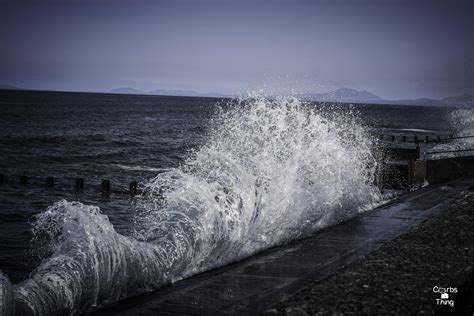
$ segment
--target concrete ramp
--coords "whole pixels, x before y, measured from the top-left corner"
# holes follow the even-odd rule
[[[222,268],[209,271],[165,287],[154,292],[120,302],[99,311],[101,315],[158,315],[235,314],[241,315],[261,313],[302,288],[326,277],[341,268],[377,249],[383,244],[410,230],[415,226],[445,209],[474,189],[474,178],[455,180],[447,183],[434,185],[402,195],[394,201],[343,223],[320,231],[312,237],[283,246],[273,248],[242,261]]]

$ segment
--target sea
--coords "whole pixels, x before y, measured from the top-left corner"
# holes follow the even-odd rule
[[[303,102],[292,96],[266,96],[259,92],[232,99],[65,92],[14,91],[0,91],[0,223],[0,285],[4,290],[5,305],[11,304],[46,315],[61,312],[82,313],[130,296],[139,294],[203,271],[239,260],[267,248],[309,235],[324,227],[332,225],[382,203],[385,198],[372,183],[378,163],[377,147],[415,147],[415,138],[421,141],[422,151],[428,159],[431,152],[446,151],[473,145],[466,140],[438,144],[422,141],[472,135],[474,110],[450,107],[358,104]],[[140,194],[132,195],[127,192],[131,181],[137,181]],[[102,192],[100,183],[109,179],[111,192]],[[76,178],[84,179],[84,187],[80,191],[75,188]],[[46,186],[46,177],[53,177],[54,185]]]

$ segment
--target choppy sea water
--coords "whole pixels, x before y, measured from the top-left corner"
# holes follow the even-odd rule
[[[290,97],[272,98],[256,95],[240,100],[226,100],[195,98],[40,92],[0,92],[1,147],[0,170],[14,180],[24,174],[33,179],[57,178],[62,189],[12,183],[0,186],[0,267],[13,283],[23,282],[13,287],[16,306],[45,314],[66,311],[80,312],[161,286],[199,272],[237,260],[269,247],[310,234],[369,208],[382,200],[380,193],[372,184],[377,161],[373,146],[379,133],[395,135],[397,146],[410,146],[399,142],[401,135],[431,137],[466,134],[472,123],[472,111],[442,108],[377,105],[362,106],[307,104]],[[120,194],[102,195],[93,190],[78,192],[71,190],[75,176],[85,178],[85,187],[109,178],[114,186],[125,188],[130,180],[139,180],[145,193],[135,198]]]

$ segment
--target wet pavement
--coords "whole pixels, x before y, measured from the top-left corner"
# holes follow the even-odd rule
[[[101,315],[172,315],[233,314],[243,315],[262,313],[278,302],[287,298],[299,290],[332,274],[339,269],[376,250],[383,244],[409,231],[415,226],[438,213],[444,211],[452,204],[474,188],[474,179],[471,178],[428,187],[402,195],[394,201],[343,223],[320,231],[310,238],[287,245],[273,248],[234,264],[206,272],[165,287],[156,291],[120,302],[100,311]]]

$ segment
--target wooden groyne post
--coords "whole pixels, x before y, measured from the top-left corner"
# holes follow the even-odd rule
[[[79,191],[84,189],[84,179],[82,178],[76,178],[75,181],[75,189]]]
[[[103,180],[101,186],[101,190],[103,193],[107,193],[110,192],[111,184],[110,185],[110,180]]]
[[[47,177],[46,180],[46,186],[51,187],[55,186],[54,185],[54,178],[52,177]]]
[[[22,185],[26,185],[28,181],[28,178],[26,176],[22,175],[21,177],[20,175],[20,184]]]
[[[133,195],[136,195],[137,193],[137,189],[138,185],[137,181],[132,181],[131,183],[130,181],[129,189],[129,193]]]

